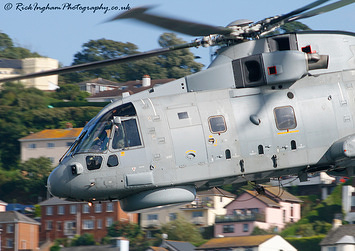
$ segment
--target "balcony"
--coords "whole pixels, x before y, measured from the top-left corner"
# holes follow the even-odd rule
[[[265,222],[265,214],[259,213],[253,213],[255,214],[241,215],[217,215],[215,219],[215,223],[219,223],[234,222],[239,222],[252,221]]]
[[[207,201],[194,201],[189,204],[185,205],[186,206],[181,209],[203,209],[214,208],[214,204],[213,200],[209,200]]]
[[[66,236],[70,235],[68,236],[72,236],[76,235],[76,229],[74,228],[65,228],[64,231],[64,235]]]

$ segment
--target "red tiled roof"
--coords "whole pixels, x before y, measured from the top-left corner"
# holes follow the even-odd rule
[[[168,251],[168,249],[161,247],[156,247],[153,246],[149,247],[151,250],[156,251]]]
[[[55,139],[70,138],[74,138],[78,137],[81,132],[83,128],[70,128],[66,129],[48,129],[35,133],[33,133],[18,140],[23,141],[31,140],[50,139]]]
[[[280,207],[282,206],[278,203],[281,201],[293,202],[298,203],[302,203],[303,201],[299,199],[285,190],[280,187],[272,187],[266,186],[264,187],[265,191],[265,194],[259,194],[255,191],[247,190],[245,190],[243,194],[246,193],[254,197],[253,199],[256,199],[266,204],[267,206],[272,207]],[[228,204],[224,207],[227,208],[231,203],[232,205],[233,201]],[[238,196],[237,201],[240,196]]]
[[[260,201],[264,203],[269,207],[281,207],[281,205],[277,202],[276,198],[271,198],[267,196],[259,194],[255,191],[251,191],[248,190],[244,191],[252,196],[253,196]]]
[[[107,85],[112,85],[117,86],[120,84],[117,82],[111,81],[106,79],[100,78],[96,78],[94,79],[90,79],[92,80],[84,81],[77,84],[79,85],[89,83],[93,83]]]
[[[283,201],[296,202],[300,203],[303,202],[303,201],[299,199],[290,193],[280,187],[274,186],[267,186],[265,187],[266,193],[270,193],[273,196],[275,196],[279,198]]]
[[[233,194],[229,192],[219,188],[220,189],[214,188],[208,190],[198,191],[197,194],[201,196],[219,196],[231,198],[235,198],[236,196]]]

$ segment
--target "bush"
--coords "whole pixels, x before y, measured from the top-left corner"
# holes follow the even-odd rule
[[[300,238],[292,237],[286,237],[285,240],[287,241],[298,250],[307,251],[321,251],[321,248],[319,244],[321,241],[325,236],[323,235],[317,235],[319,236],[305,237]]]
[[[71,245],[74,246],[82,246],[95,245],[94,235],[86,233],[81,236],[77,237],[73,239]]]

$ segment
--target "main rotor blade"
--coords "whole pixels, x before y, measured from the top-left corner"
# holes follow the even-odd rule
[[[14,77],[0,78],[0,83],[3,82],[22,80],[25,79],[41,77],[53,75],[62,74],[79,71],[93,69],[110,65],[114,64],[123,63],[136,60],[142,59],[167,53],[173,51],[193,47],[197,47],[201,45],[201,41],[196,41],[180,45],[175,45],[168,47],[149,51],[133,55],[124,56],[116,58],[99,61],[76,65],[64,67],[62,68],[45,71],[32,73]]]
[[[228,28],[198,23],[177,19],[151,14],[144,13],[152,7],[137,7],[118,15],[110,20],[111,21],[121,19],[131,18],[160,27],[167,29],[184,34],[195,36],[207,36],[213,34],[229,34],[232,30]]]
[[[297,9],[286,14],[280,16],[280,19],[283,20],[288,19],[288,18],[296,15],[313,8],[322,4],[330,0],[319,0],[314,2]]]
[[[287,22],[291,22],[297,20],[311,17],[324,13],[340,8],[353,3],[355,2],[355,0],[340,0],[340,1],[315,9],[299,15],[297,16],[292,17],[285,21]]]

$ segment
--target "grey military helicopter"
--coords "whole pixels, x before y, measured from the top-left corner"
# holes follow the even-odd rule
[[[90,202],[119,199],[123,210],[130,211],[167,204],[189,202],[195,199],[196,191],[226,184],[244,184],[249,181],[259,184],[273,177],[295,174],[304,182],[309,172],[327,171],[330,175],[354,175],[355,148],[355,34],[341,31],[312,31],[266,36],[269,32],[286,23],[310,17],[348,5],[355,1],[343,0],[325,5],[326,0],[319,0],[286,14],[267,18],[257,22],[242,20],[231,23],[226,28],[179,20],[149,13],[149,7],[134,8],[113,18],[113,20],[131,18],[186,34],[202,37],[189,43],[118,58],[26,75],[21,77],[0,80],[6,81],[82,70],[154,56],[183,48],[219,45],[218,54],[208,69],[127,97],[109,104],[88,123],[48,178],[48,189],[52,195],[70,200]]]

